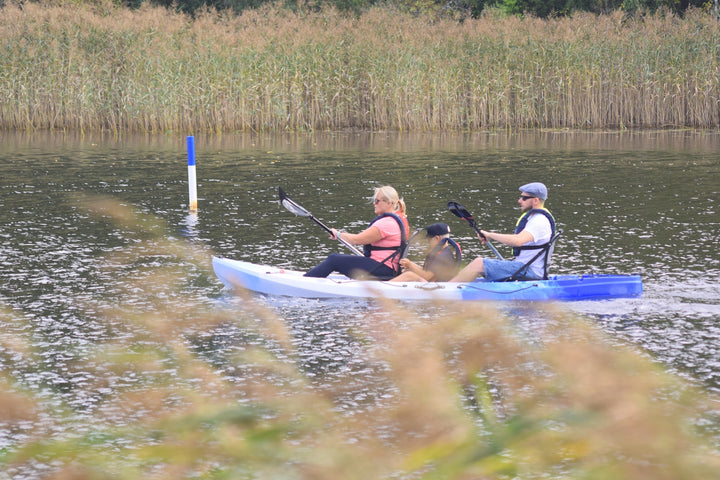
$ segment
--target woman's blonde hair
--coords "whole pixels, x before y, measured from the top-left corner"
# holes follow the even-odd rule
[[[391,186],[376,187],[372,200],[379,199],[383,199],[387,201],[392,204],[395,211],[398,212],[398,211],[404,215],[406,214],[406,206],[404,201],[399,195],[395,189]]]

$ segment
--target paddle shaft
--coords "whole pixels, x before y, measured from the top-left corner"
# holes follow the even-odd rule
[[[402,253],[401,258],[403,258],[407,257],[407,256],[411,243],[418,234],[424,230],[426,229],[422,228],[419,228],[421,229],[418,229],[412,234],[408,240],[404,250]]]
[[[308,217],[310,219],[332,236],[333,235],[333,231],[322,222],[316,218],[306,209],[293,200],[280,188],[278,190],[281,202],[281,203],[287,210],[296,215]],[[353,245],[338,236],[334,236],[337,240],[353,252],[353,254],[360,256],[364,256],[362,252]],[[290,205],[286,204],[287,201]]]
[[[359,251],[356,247],[343,239],[337,235],[334,237],[341,243],[349,249],[356,255],[363,256],[363,253]],[[308,218],[309,218],[318,225],[331,235],[333,235],[332,229],[328,227],[319,220],[312,215],[313,214],[308,214]]]
[[[480,238],[484,239],[487,245],[496,256],[500,260],[505,260],[496,249],[487,237],[481,233],[481,231],[476,225],[473,219],[466,219],[471,226],[477,233],[480,237]]]

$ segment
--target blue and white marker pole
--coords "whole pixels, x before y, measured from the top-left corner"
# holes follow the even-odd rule
[[[189,196],[189,210],[192,212],[197,212],[198,207],[197,202],[196,167],[195,154],[195,142],[193,136],[188,136],[187,139],[188,165],[188,174]]]

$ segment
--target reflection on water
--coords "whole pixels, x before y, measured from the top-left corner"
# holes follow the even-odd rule
[[[447,200],[457,200],[469,209],[483,229],[512,230],[517,214],[517,186],[530,181],[544,181],[551,191],[548,205],[565,231],[555,254],[554,272],[640,273],[646,289],[643,298],[569,304],[568,308],[592,317],[618,341],[630,341],[656,356],[660,362],[720,393],[720,259],[713,241],[718,231],[717,199],[720,194],[720,135],[688,132],[650,132],[641,134],[569,133],[446,135],[346,134],[276,137],[240,136],[196,137],[199,214],[187,214],[185,138],[168,137],[113,139],[1,133],[0,228],[0,301],[31,325],[32,332],[6,321],[4,334],[24,335],[39,350],[43,365],[12,364],[0,359],[2,370],[14,372],[31,390],[63,393],[66,404],[91,408],[95,400],[84,386],[92,382],[89,373],[72,369],[91,344],[122,335],[128,327],[120,321],[98,320],[108,308],[152,309],[145,292],[131,290],[128,280],[144,273],[113,268],[118,256],[151,237],[153,217],[168,223],[169,235],[207,249],[223,256],[305,270],[340,247],[309,220],[293,216],[279,205],[276,188],[281,185],[290,195],[328,225],[359,231],[373,217],[369,198],[375,185],[392,184],[405,197],[413,229],[438,221],[449,223],[467,258],[491,253],[480,244],[469,227],[446,210]],[[383,398],[389,386],[374,385],[376,365],[367,364],[365,352],[373,343],[368,318],[382,314],[373,303],[266,299],[290,327],[301,366],[319,389],[352,377],[355,387],[339,400],[341,408],[353,410]],[[146,254],[144,267],[182,267],[188,279],[175,303],[215,302],[216,308],[233,308],[236,302],[211,275],[167,257],[159,240]],[[198,351],[213,358],[227,375],[243,382],[243,367],[228,361],[246,333],[231,328],[195,335]],[[145,214],[146,230],[129,230],[87,213],[77,195],[107,195]],[[504,308],[531,336],[540,321],[523,306]],[[431,321],[433,311],[414,306]],[[117,378],[118,383],[132,382],[133,378]]]

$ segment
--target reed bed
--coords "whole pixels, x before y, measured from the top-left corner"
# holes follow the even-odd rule
[[[247,296],[236,311],[186,294],[189,273],[207,265],[210,251],[167,237],[164,226],[108,199],[83,199],[81,204],[96,216],[87,221],[110,221],[138,236],[139,242],[98,262],[115,273],[97,288],[99,304],[86,296],[77,301],[87,309],[87,322],[107,327],[107,335],[67,350],[59,367],[45,358],[46,352],[33,346],[33,338],[44,338],[43,326],[23,318],[22,312],[1,309],[0,364],[4,365],[0,385],[1,478],[94,479],[216,479],[267,478],[322,479],[527,479],[550,478],[638,480],[720,479],[720,455],[702,427],[717,423],[717,400],[663,371],[640,353],[611,341],[589,323],[550,305],[525,312],[543,319],[531,341],[489,304],[438,305],[431,321],[391,303],[371,310],[353,333],[363,348],[367,371],[375,371],[373,386],[381,394],[350,411],[337,408],[341,398],[359,387],[351,375],[322,385],[305,374],[285,320]],[[45,385],[34,380],[47,369],[69,384]],[[200,349],[196,339],[225,338]],[[239,329],[243,335],[223,336],[228,329]]]
[[[571,18],[549,19],[506,17],[491,12],[480,18],[460,22],[411,16],[379,7],[353,19],[332,10],[294,13],[272,5],[237,16],[213,12],[202,12],[194,18],[147,5],[138,10],[81,5],[61,6],[10,3],[0,13],[0,128],[168,132],[173,130],[203,132],[366,129],[371,130],[436,131],[531,128],[720,128],[720,29],[710,13],[690,10],[682,19],[669,14],[629,18],[620,13],[604,16],[577,14]]]

